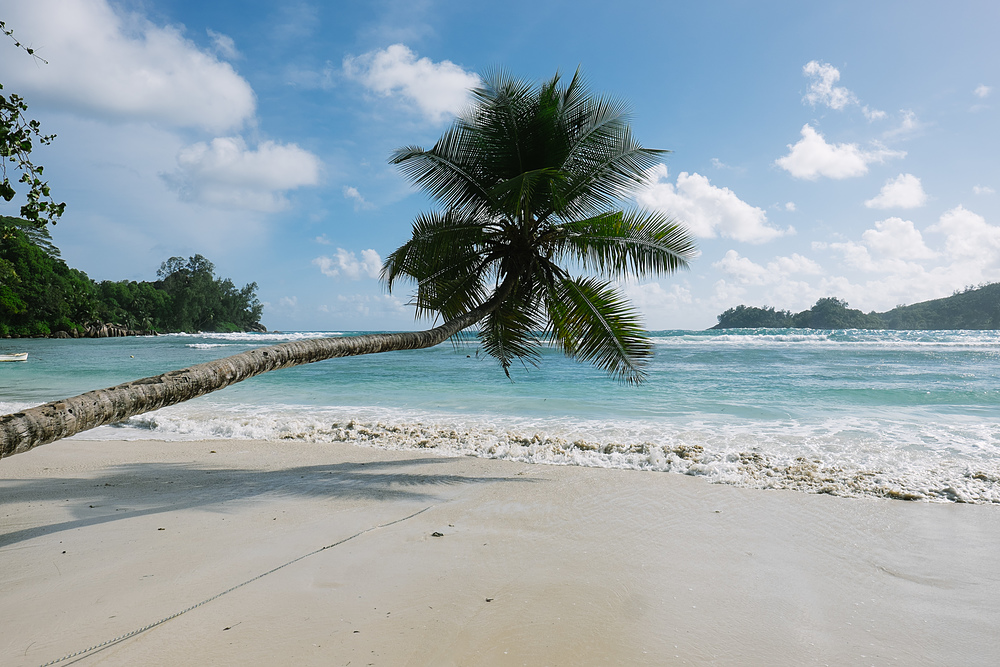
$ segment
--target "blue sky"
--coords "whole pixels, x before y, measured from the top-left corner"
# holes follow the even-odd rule
[[[410,143],[430,147],[463,104],[479,72],[498,66],[535,81],[581,67],[593,91],[624,98],[633,109],[633,130],[644,145],[673,151],[629,204],[662,209],[686,223],[697,237],[700,255],[687,272],[623,284],[651,328],[707,328],[724,309],[742,303],[800,310],[824,296],[838,296],[866,312],[948,295],[964,286],[1000,280],[1000,123],[1000,49],[996,41],[1000,4],[989,2],[509,2],[230,2],[66,0],[0,0],[0,17],[49,63],[37,63],[8,43],[0,44],[0,79],[8,91],[21,93],[56,142],[35,152],[67,213],[52,233],[67,262],[97,279],[152,279],[164,259],[201,253],[238,284],[257,281],[267,327],[285,330],[409,329],[415,325],[405,286],[387,295],[376,278],[381,259],[407,239],[414,215],[433,205],[385,163],[391,149]],[[17,200],[0,211],[16,215]]]

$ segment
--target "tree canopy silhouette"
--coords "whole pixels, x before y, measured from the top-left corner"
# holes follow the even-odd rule
[[[382,275],[390,290],[404,276],[417,284],[414,302],[420,314],[437,314],[447,321],[499,295],[497,306],[485,315],[480,334],[485,351],[497,358],[506,373],[515,358],[535,362],[542,339],[548,339],[570,356],[590,361],[629,383],[642,380],[642,361],[652,353],[637,314],[612,281],[617,277],[667,274],[685,266],[694,253],[694,244],[685,228],[661,213],[617,208],[623,197],[646,179],[646,173],[666,151],[643,148],[631,135],[626,105],[616,99],[589,95],[578,73],[564,86],[558,75],[537,87],[498,70],[487,75],[471,106],[430,150],[407,146],[396,151],[392,159],[410,179],[445,207],[417,217],[411,239],[387,258]],[[571,276],[571,268],[598,275]]]

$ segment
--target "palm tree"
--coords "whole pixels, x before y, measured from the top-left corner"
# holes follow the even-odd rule
[[[631,137],[624,105],[616,100],[589,96],[578,74],[563,88],[558,75],[538,88],[498,71],[486,76],[483,87],[474,91],[475,103],[428,152],[416,146],[397,149],[391,161],[445,206],[445,211],[424,214],[415,221],[412,239],[388,257],[382,275],[390,290],[400,276],[417,282],[417,314],[439,314],[447,321],[495,298],[496,304],[484,317],[480,335],[485,350],[498,359],[506,373],[513,359],[536,361],[540,331],[569,356],[591,361],[629,383],[642,380],[641,361],[652,353],[636,313],[611,282],[592,277],[572,278],[563,262],[611,278],[672,272],[685,265],[695,248],[686,230],[659,213],[608,210],[644,179],[646,170],[657,163],[664,151],[644,149]]]
[[[24,451],[75,433],[197,397],[264,372],[335,357],[431,347],[478,323],[483,349],[496,358],[507,375],[513,361],[537,363],[539,347],[549,341],[573,358],[590,361],[626,383],[640,382],[651,348],[636,313],[612,281],[627,275],[661,275],[685,267],[696,250],[686,229],[659,213],[615,208],[665,152],[641,147],[632,137],[625,105],[614,99],[589,95],[578,73],[564,86],[558,75],[538,87],[497,70],[485,76],[471,106],[430,150],[407,146],[396,151],[390,160],[408,177],[443,205],[443,210],[422,214],[415,220],[411,239],[387,257],[381,276],[390,292],[401,279],[414,281],[417,315],[441,317],[444,323],[427,331],[294,341],[91,392],[0,418],[0,457]],[[584,273],[572,278],[570,267]]]

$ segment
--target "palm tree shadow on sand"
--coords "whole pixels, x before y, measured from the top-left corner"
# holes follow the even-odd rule
[[[0,499],[16,498],[19,503],[46,503],[65,501],[76,519],[0,533],[0,548],[44,535],[126,519],[198,508],[210,511],[228,503],[245,501],[264,496],[290,496],[382,502],[430,502],[442,499],[433,490],[465,485],[504,482],[527,482],[532,480],[521,477],[483,477],[410,471],[415,466],[433,466],[446,463],[449,459],[420,458],[366,463],[333,463],[264,471],[213,467],[184,463],[146,463],[114,466],[95,476],[22,480],[0,480]],[[4,513],[4,502],[0,500],[0,513]]]

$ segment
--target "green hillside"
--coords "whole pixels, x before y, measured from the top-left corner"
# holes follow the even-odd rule
[[[970,288],[949,297],[922,302],[907,306],[901,306],[880,315],[888,329],[946,330],[951,329],[990,330],[1000,329],[1000,282],[975,288]]]
[[[172,257],[162,264],[156,282],[118,281],[93,282],[84,272],[69,267],[61,258],[46,229],[17,218],[0,217],[0,336],[22,337],[55,335],[76,337],[183,331],[236,331],[261,329],[259,322],[263,307],[256,297],[256,282],[237,289],[230,279],[215,277],[213,264],[199,254],[189,258]]]
[[[1000,329],[1000,282],[966,290],[948,297],[895,308],[885,313],[873,312],[866,314],[859,310],[849,308],[847,302],[833,297],[821,299],[810,309],[794,314],[789,311],[778,311],[771,307],[760,308],[742,305],[729,309],[717,317],[719,323],[711,329],[755,328],[872,329],[946,330],[965,329]]]

